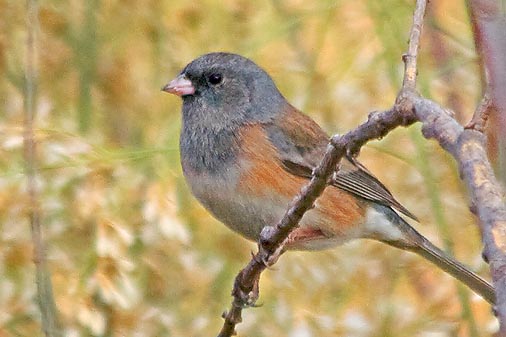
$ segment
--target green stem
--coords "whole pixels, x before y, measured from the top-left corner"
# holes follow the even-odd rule
[[[36,143],[34,139],[33,122],[34,124],[36,93],[36,80],[37,76],[36,63],[36,39],[35,35],[38,25],[38,5],[36,0],[27,0],[27,30],[28,32],[26,58],[26,67],[24,93],[24,106],[25,110],[24,123],[24,155],[25,159],[29,207],[28,214],[31,227],[32,238],[34,249],[34,259],[36,270],[37,298],[42,318],[42,327],[46,336],[49,337],[61,335],[58,320],[56,307],[53,295],[50,271],[47,265],[45,244],[42,237],[41,216],[39,198],[39,192],[36,186],[37,171],[36,152]]]

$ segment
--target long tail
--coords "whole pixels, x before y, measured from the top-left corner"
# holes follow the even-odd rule
[[[475,292],[481,296],[493,306],[496,301],[495,291],[492,285],[475,273],[470,270],[470,269],[447,254],[433,244],[401,218],[398,215],[395,220],[398,227],[406,236],[407,241],[383,241],[386,243],[395,247],[413,252],[425,258],[466,285]]]

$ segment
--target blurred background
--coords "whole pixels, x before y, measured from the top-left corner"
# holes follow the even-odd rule
[[[268,70],[288,100],[318,121],[330,133],[344,133],[365,120],[370,111],[388,109],[393,103],[404,72],[400,56],[406,49],[414,1],[390,0],[336,1],[268,0],[251,1],[47,0],[39,2],[38,22],[30,22],[37,35],[37,77],[35,132],[38,148],[37,165],[43,228],[57,308],[65,336],[215,336],[222,324],[221,313],[230,306],[233,279],[257,247],[231,232],[207,213],[190,194],[180,171],[178,147],[181,102],[177,97],[160,92],[160,88],[194,58],[209,51],[229,51],[246,55]],[[421,258],[372,241],[356,241],[326,252],[290,252],[262,276],[260,308],[245,310],[238,336],[490,336],[498,326],[487,303]],[[0,237],[0,336],[41,336],[40,312],[35,297],[36,287],[29,222],[26,215],[30,208],[23,157],[23,112],[27,25],[25,1],[0,0]],[[422,221],[414,227],[488,279],[487,267],[481,259],[481,238],[453,161],[433,142],[422,138],[419,125],[395,130],[384,139],[367,144],[359,159],[390,188],[396,197]],[[454,109],[460,122],[468,122],[481,95],[480,73],[464,1],[431,1],[419,58],[419,87],[422,94]]]

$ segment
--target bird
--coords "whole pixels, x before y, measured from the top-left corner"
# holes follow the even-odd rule
[[[282,94],[269,74],[250,59],[237,54],[225,52],[212,52],[194,59],[172,80],[162,87],[162,91],[182,97],[182,124],[180,136],[180,157],[184,177],[196,199],[218,220],[247,239],[257,241],[263,228],[275,225],[284,215],[290,202],[308,181],[322,158],[329,142],[329,136],[316,122],[289,103]],[[413,252],[428,260],[469,287],[491,304],[495,304],[495,293],[492,285],[432,243],[409,224],[401,215],[417,220],[415,216],[396,200],[386,187],[353,156],[345,156],[341,161],[327,187],[314,204],[313,208],[304,214],[297,228],[290,233],[285,245],[285,250],[320,250],[329,249],[354,239],[371,239],[380,241],[394,247]]]

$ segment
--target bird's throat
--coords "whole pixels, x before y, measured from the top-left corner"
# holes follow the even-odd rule
[[[184,122],[180,139],[180,148],[182,160],[185,164],[183,170],[190,170],[196,173],[203,172],[219,174],[228,168],[237,156],[238,150],[237,140],[238,136],[234,129],[213,129],[203,125],[185,125]]]

